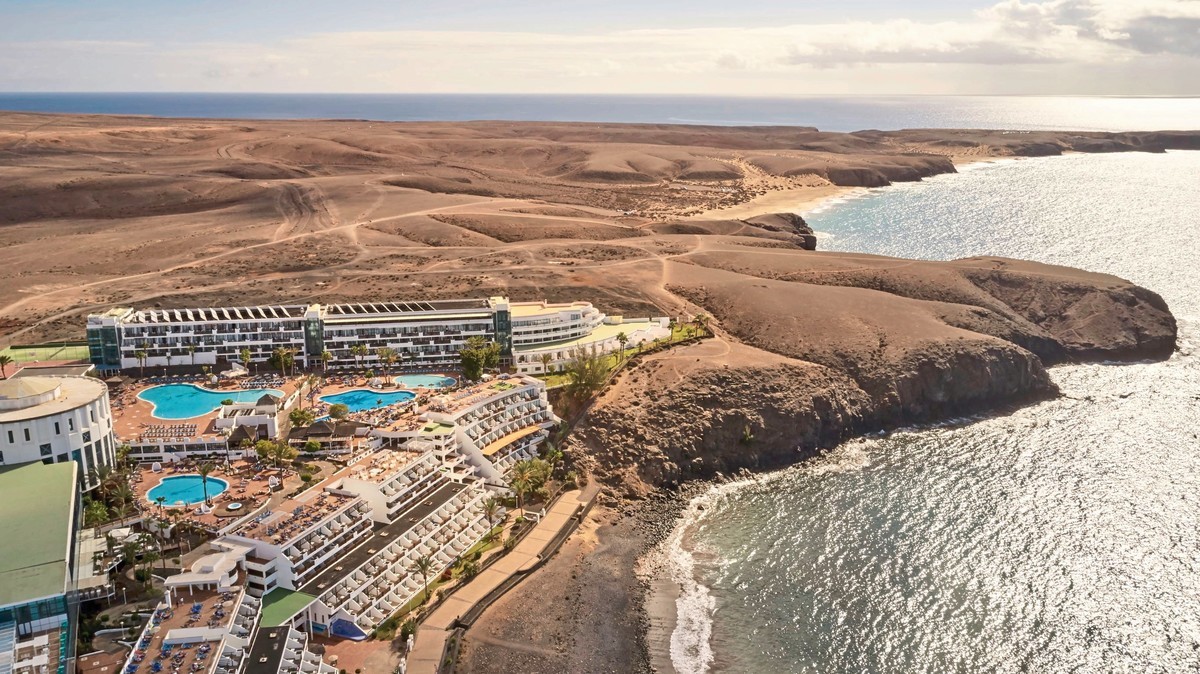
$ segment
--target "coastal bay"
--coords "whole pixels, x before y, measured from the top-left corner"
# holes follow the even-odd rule
[[[298,296],[321,302],[416,296],[434,298],[505,294],[516,299],[586,299],[612,315],[710,316],[716,338],[639,358],[603,393],[566,449],[573,464],[607,489],[594,523],[595,542],[583,537],[486,616],[492,640],[467,638],[466,656],[481,664],[473,671],[504,671],[507,635],[521,635],[524,663],[543,662],[547,671],[648,668],[638,559],[670,531],[678,504],[655,515],[628,503],[680,485],[792,465],[861,434],[995,411],[1054,398],[1059,391],[1047,367],[1066,362],[1164,360],[1175,350],[1177,327],[1169,307],[1154,291],[1107,274],[995,257],[936,262],[852,252],[813,251],[814,231],[803,219],[772,213],[796,209],[800,194],[820,199],[953,173],[960,159],[1102,152],[1161,152],[1200,146],[1200,134],[943,131],[828,133],[802,128],[743,129],[677,126],[471,123],[255,122],[8,114],[0,125],[5,181],[3,273],[11,298],[0,310],[0,327],[7,341],[79,337],[83,312],[116,303],[167,307],[269,302]],[[575,632],[532,629],[530,602],[547,592],[563,603],[547,620],[578,616]]]

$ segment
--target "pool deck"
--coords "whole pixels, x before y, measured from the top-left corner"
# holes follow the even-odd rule
[[[210,474],[210,478],[222,479],[229,484],[229,488],[221,494],[212,498],[213,512],[206,514],[197,514],[198,505],[188,506],[180,519],[194,522],[208,529],[224,527],[242,517],[259,505],[271,498],[273,493],[269,486],[269,478],[277,473],[274,469],[255,471],[255,464],[248,460],[238,460],[231,463],[230,470],[220,467]],[[156,473],[148,468],[139,469],[132,485],[140,505],[144,506],[149,514],[158,515],[158,505],[149,500],[148,493],[163,478],[179,475],[197,474],[191,462],[164,465],[161,471]],[[284,481],[284,490],[294,490],[300,483],[298,476],[292,475]],[[180,509],[164,503],[164,514],[171,516],[179,514]],[[243,507],[235,511],[228,511],[226,505],[241,502]],[[285,492],[273,492],[279,497]]]
[[[126,442],[137,442],[150,430],[155,427],[186,427],[195,426],[195,433],[183,433],[177,437],[192,439],[222,437],[213,424],[219,415],[217,409],[203,415],[185,419],[161,419],[153,415],[154,405],[138,397],[143,391],[163,384],[139,383],[128,386],[115,393],[110,393],[113,413],[114,432],[119,439]],[[203,386],[214,391],[227,391],[232,393],[242,390],[238,385],[237,380],[225,382],[219,387]],[[296,391],[300,381],[293,379],[276,388],[283,391],[285,398]]]

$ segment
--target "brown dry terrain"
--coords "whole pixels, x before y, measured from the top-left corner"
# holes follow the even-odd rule
[[[1055,394],[1045,366],[1069,360],[1163,358],[1175,348],[1175,321],[1158,295],[1112,276],[1002,259],[919,262],[853,254],[814,252],[811,232],[798,216],[772,215],[851,188],[881,185],[954,171],[954,162],[993,157],[1200,147],[1200,133],[1014,133],[987,131],[820,132],[813,129],[538,123],[388,123],[357,121],[220,121],[6,113],[0,121],[0,344],[82,337],[85,314],[116,304],[165,307],[507,294],[515,299],[589,300],[613,315],[712,315],[716,338],[640,358],[601,394],[568,449],[570,458],[618,495],[637,495],[692,479],[783,465],[810,456],[852,434],[987,410]],[[630,566],[646,538],[611,519],[590,538],[578,539],[521,590],[491,609],[467,640],[465,671],[640,671],[649,666],[639,639],[640,604]],[[542,612],[527,607],[539,598],[554,602]]]
[[[876,186],[954,170],[952,159],[1197,146],[1193,134],[1083,134],[932,131],[831,133],[796,127],[742,128],[654,125],[538,123],[390,123],[351,121],[233,121],[0,113],[0,281],[7,292],[0,302],[0,344],[80,337],[86,312],[115,304],[174,306],[304,301],[329,302],[386,295],[443,297],[504,292],[518,299],[589,299],[614,314],[680,313],[686,305],[664,287],[668,259],[717,245],[729,251],[813,245],[802,225],[751,218],[769,204],[787,205],[784,211],[855,186]],[[812,256],[785,252],[787,264],[809,265]]]

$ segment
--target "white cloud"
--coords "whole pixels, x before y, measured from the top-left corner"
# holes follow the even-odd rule
[[[1200,65],[1200,0],[1004,0],[963,21],[865,21],[815,25],[650,29],[581,33],[544,33],[505,31],[370,31],[311,34],[268,44],[252,43],[161,45],[143,43],[53,42],[0,45],[0,90],[27,87],[57,89],[349,91],[687,92],[757,94],[859,91],[869,93],[1199,93],[1192,77]],[[1149,81],[1162,90],[1146,91]]]

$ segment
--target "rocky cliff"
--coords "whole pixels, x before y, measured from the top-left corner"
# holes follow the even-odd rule
[[[649,356],[626,370],[598,400],[569,446],[573,457],[616,491],[633,495],[690,479],[788,465],[858,434],[944,420],[1044,399],[1057,394],[1046,365],[1071,361],[1165,358],[1175,343],[1175,322],[1161,297],[1115,277],[1059,267],[992,258],[945,262],[917,262],[851,254],[805,254],[803,265],[772,250],[711,249],[671,261],[668,290],[714,318],[716,337],[703,343]]]

